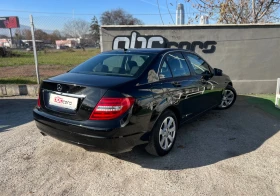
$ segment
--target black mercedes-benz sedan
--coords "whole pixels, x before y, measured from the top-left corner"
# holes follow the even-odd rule
[[[226,109],[234,104],[236,97],[236,93],[230,78],[219,69],[211,67],[207,62],[194,52],[180,49],[129,49],[104,52],[86,61],[64,74],[53,77],[43,81],[40,87],[38,102],[36,107],[33,111],[35,122],[43,135],[48,135],[63,141],[78,145],[88,150],[111,153],[119,153],[128,151],[138,145],[145,144],[148,152],[154,155],[161,156],[166,155],[173,147],[176,139],[177,131],[180,125],[193,119],[203,113],[213,108]]]

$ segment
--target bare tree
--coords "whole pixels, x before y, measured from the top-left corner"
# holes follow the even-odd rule
[[[31,30],[27,29],[23,29],[21,33],[23,38],[24,39],[29,40],[33,39],[32,38]]]
[[[133,17],[133,16],[122,9],[113,9],[115,10],[106,11],[102,13],[100,20],[102,25],[142,25],[143,23],[142,21],[138,19]]]
[[[270,23],[275,22],[280,19],[279,12],[280,0],[185,0],[185,2],[189,3],[199,12],[188,18],[190,24],[194,21],[198,21],[201,15],[207,15],[211,18],[219,23],[232,24],[257,23]]]
[[[82,38],[82,37],[90,32],[90,23],[84,20],[80,19],[74,19],[64,24],[63,33],[67,36],[74,38]]]
[[[274,22],[276,21],[274,20],[278,18],[276,10],[279,10],[279,0],[239,0],[237,3],[233,0],[225,0],[224,2],[220,3],[219,8],[219,22],[222,23],[240,24],[245,23],[269,23]]]

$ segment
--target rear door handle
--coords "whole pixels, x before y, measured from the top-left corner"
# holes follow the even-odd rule
[[[181,87],[181,83],[179,82],[172,82],[172,85],[175,87]]]

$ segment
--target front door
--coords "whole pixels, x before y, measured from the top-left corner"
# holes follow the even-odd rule
[[[194,72],[197,83],[201,86],[203,86],[204,90],[202,94],[200,102],[201,102],[201,106],[199,109],[203,111],[211,108],[219,104],[221,100],[222,96],[222,92],[220,88],[217,86],[219,86],[218,81],[215,80],[215,76],[214,78],[210,67],[207,62],[197,55],[192,53],[187,52],[183,52],[184,56],[187,60],[188,61],[193,72]],[[209,75],[206,77],[204,77],[206,72]]]
[[[162,62],[161,68],[160,69],[159,76],[165,89],[168,93],[172,99],[173,104],[178,106],[177,108],[179,109],[182,117],[182,121],[188,120],[193,117],[202,110],[200,100],[202,100],[202,94],[204,90],[204,86],[196,80],[197,76],[191,73],[191,72],[184,57],[181,52],[168,52],[165,56]]]

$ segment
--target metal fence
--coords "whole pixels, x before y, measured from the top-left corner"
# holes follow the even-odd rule
[[[89,58],[99,53],[99,41],[98,32],[93,32],[90,27],[91,25],[90,18],[85,19],[74,17],[40,16],[38,17],[33,17],[34,25],[34,40],[32,35],[31,21],[29,17],[23,18],[19,16],[20,28],[11,29],[11,35],[9,29],[0,28],[0,83],[37,83],[36,71],[35,67],[36,63],[34,57],[37,52],[40,77],[41,80],[49,77],[63,73]],[[35,41],[36,50],[34,49],[33,40]]]

